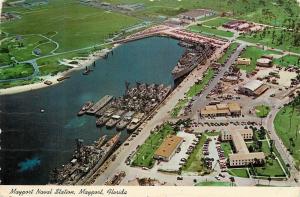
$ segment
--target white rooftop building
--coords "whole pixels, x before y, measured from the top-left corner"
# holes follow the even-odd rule
[[[269,87],[262,82],[263,81],[256,80],[252,80],[241,86],[239,88],[239,92],[246,95],[251,96],[259,96],[265,92]]]

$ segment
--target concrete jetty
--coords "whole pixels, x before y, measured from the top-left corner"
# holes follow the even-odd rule
[[[112,100],[113,96],[109,95],[107,95],[102,98],[89,109],[86,113],[92,115],[93,115],[98,111],[104,107],[106,105]]]

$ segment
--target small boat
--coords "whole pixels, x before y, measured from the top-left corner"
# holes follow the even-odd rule
[[[98,126],[103,126],[111,117],[116,110],[115,108],[109,108],[104,114],[103,116],[97,119],[96,124]]]
[[[71,77],[69,76],[64,76],[57,79],[57,81],[60,81],[58,82],[65,80],[65,79],[69,79]]]
[[[135,115],[134,116],[129,124],[128,123],[127,130],[129,131],[133,131],[141,124],[142,120],[142,118],[143,118],[145,114],[143,113],[138,113]]]
[[[85,114],[86,111],[90,109],[93,105],[93,102],[91,101],[86,102],[83,106],[82,106],[80,111],[79,111],[77,115],[80,116],[84,114]]]
[[[112,115],[111,119],[106,123],[106,127],[108,128],[112,128],[113,127],[120,121],[122,116],[125,112],[124,110],[119,110],[113,115]]]
[[[86,66],[85,72],[84,70],[83,75],[87,75],[91,72],[93,71],[93,70],[87,67]]]
[[[123,130],[130,122],[134,113],[133,111],[128,111],[130,112],[127,112],[124,116],[122,120],[117,123],[116,128],[118,130]]]

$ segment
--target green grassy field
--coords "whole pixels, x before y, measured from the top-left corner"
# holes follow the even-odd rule
[[[214,75],[214,70],[210,68],[205,72],[205,73],[202,80],[200,82],[193,85],[186,94],[189,97],[193,97],[197,95],[197,94],[202,92],[205,87],[213,77]]]
[[[260,48],[251,46],[248,46],[244,52],[242,52],[241,57],[246,58],[250,58],[251,60],[251,64],[249,65],[238,65],[236,66],[242,70],[244,70],[248,73],[249,73],[255,70],[256,66],[256,62],[262,55],[273,54],[279,54],[279,52],[271,50],[264,50]]]
[[[259,43],[269,47],[272,47],[288,51],[297,52],[299,53],[300,51],[299,49],[300,45],[299,41],[295,41],[296,38],[297,40],[297,34],[290,31],[287,31],[280,29],[271,28],[260,32],[252,33],[248,33],[244,35],[241,35],[238,39],[253,43]]]
[[[224,156],[228,158],[229,156],[229,154],[233,153],[232,150],[231,146],[229,142],[222,142],[221,145],[221,147],[224,152]]]
[[[31,64],[16,64],[16,65],[8,67],[2,68],[0,68],[0,80],[11,79],[16,79],[31,76],[33,74],[34,70]]]
[[[179,100],[175,106],[171,111],[171,113],[170,111],[172,117],[174,118],[178,116],[180,112],[188,102],[189,100],[190,99],[187,98]]]
[[[283,107],[276,116],[274,122],[274,126],[278,136],[279,136],[284,144],[290,151],[292,155],[296,162],[296,167],[299,168],[300,162],[300,136],[299,132],[300,128],[300,115],[299,108],[300,105],[298,105],[293,109],[291,105],[288,106],[284,107]]]
[[[162,15],[173,16],[177,14],[182,8],[182,11],[198,8],[209,8],[221,12],[226,11],[233,12],[235,17],[247,19],[253,21],[269,24],[283,26],[288,26],[290,25],[286,19],[291,18],[297,20],[299,20],[297,16],[300,11],[300,8],[295,0],[287,1],[280,1],[283,3],[280,5],[275,5],[273,0],[266,0],[234,1],[227,0],[223,1],[215,0],[183,0],[179,1],[169,0],[154,1],[144,0],[107,0],[106,2],[117,4],[139,3],[143,3],[145,7],[144,11],[139,11],[136,13],[143,17],[152,16]]]
[[[221,17],[217,18],[207,21],[201,24],[203,25],[217,28],[217,27],[221,26],[226,23],[231,21],[233,20],[224,17]]]
[[[257,116],[261,118],[267,117],[270,111],[271,110],[269,106],[264,105],[260,105],[255,107],[256,113]]]
[[[123,28],[133,25],[141,21],[140,20],[132,17],[116,13],[107,12],[103,10],[81,5],[77,1],[71,0],[59,1],[61,0],[56,0],[49,2],[49,5],[48,5],[30,12],[26,12],[22,13],[22,19],[2,24],[2,30],[13,35],[19,34],[23,35],[30,34],[42,34],[46,35],[50,32],[57,32],[57,34],[51,38],[59,43],[59,47],[58,52],[67,51],[85,47],[89,47],[101,43],[112,34],[118,32]]]
[[[230,182],[215,182],[209,181],[211,182],[200,182],[195,185],[196,186],[235,186],[235,184],[233,184]]]
[[[283,26],[287,27],[291,27],[291,21],[288,21],[288,19],[293,19],[291,20],[299,21],[299,18],[297,13],[299,13],[300,9],[298,3],[295,1],[260,1],[264,7],[259,7],[250,13],[245,13],[242,18],[247,20],[254,21],[265,24],[268,24],[281,27]]]
[[[202,135],[199,142],[193,151],[189,156],[185,165],[185,166],[182,167],[182,171],[190,172],[194,172],[203,173],[208,171],[204,164],[204,163],[202,159],[204,157],[202,153],[203,147],[204,144],[207,138],[205,135]]]
[[[186,94],[185,94],[187,98],[186,98],[179,100],[179,101],[171,111],[170,113],[172,117],[176,117],[178,116],[180,112],[184,107],[190,100],[193,97],[199,93],[201,93],[210,80],[212,79],[214,75],[214,72],[210,67],[205,73],[203,78],[199,83],[195,84],[191,87],[190,88]]]
[[[262,176],[269,177],[267,176],[276,177],[284,177],[285,175],[279,163],[275,158],[271,157],[273,155],[271,152],[269,145],[267,141],[262,141],[262,150],[267,158],[265,165],[261,167],[254,167],[255,173],[253,172],[250,169],[250,173],[252,172],[252,175]],[[280,155],[277,155],[277,157],[280,157]],[[284,165],[286,164],[281,164]]]
[[[39,45],[42,47],[44,56],[45,54],[46,56],[51,49],[51,46],[45,42],[49,42],[42,37],[38,35],[27,35],[25,36],[21,36],[20,40],[17,40],[15,36],[10,37],[5,40],[1,43],[0,58],[0,64],[5,65],[12,63],[13,62],[9,60],[13,57],[18,61],[23,61],[31,59],[35,57],[33,54],[34,49],[38,47]],[[56,48],[52,46],[52,50],[53,49]],[[47,48],[47,50],[43,50]]]
[[[224,64],[227,58],[228,59],[230,57],[233,52],[237,49],[238,45],[238,43],[232,43],[226,51],[224,55],[218,60],[218,63]]]
[[[13,87],[17,86],[21,86],[31,84],[38,82],[40,82],[42,81],[38,78],[33,78],[35,79],[25,80],[18,80],[10,82],[0,82],[0,89],[4,89]]]
[[[229,170],[228,168],[228,173],[233,176],[241,177],[245,178],[249,178],[249,176],[246,168],[230,168]]]
[[[300,67],[300,56],[290,55],[286,55],[278,59],[274,59],[274,64],[280,65],[281,66],[286,67],[291,65]]]
[[[165,124],[164,126],[157,131],[150,135],[146,140],[139,148],[135,155],[134,159],[132,163],[133,166],[147,167],[149,168],[153,167],[154,163],[154,161],[153,156],[155,152],[159,147],[167,136],[171,134],[174,134],[174,131],[171,125],[167,124]]]
[[[225,37],[229,37],[229,38],[233,36],[234,34],[232,32],[228,31],[219,30],[215,28],[212,28],[204,26],[198,25],[193,25],[195,26],[190,26],[189,29],[190,31],[198,33],[211,35],[216,36]]]
[[[265,155],[267,159],[265,165],[264,165],[260,167],[254,167],[253,169],[249,167],[250,174],[254,176],[259,176],[270,177],[268,176],[275,177],[285,177],[285,174],[280,165],[279,163],[280,161],[286,171],[288,171],[285,167],[285,165],[282,160],[281,157],[276,149],[277,148],[274,148],[274,152],[277,157],[278,157],[279,161],[279,162],[276,160],[272,153],[269,145],[267,141],[265,140],[264,140],[260,142],[262,143],[261,150]],[[246,166],[242,168],[230,168],[228,169],[228,173],[233,176],[248,178],[249,176]],[[222,141],[221,146],[224,151],[226,159],[227,157],[228,159],[228,154],[231,150],[231,145],[228,143],[223,142]],[[247,142],[247,146],[249,149],[249,146],[254,146],[254,141],[250,141],[252,142]]]
[[[36,47],[35,49],[39,49],[41,51],[41,55],[46,55],[51,53],[49,52],[51,52],[56,48],[56,44],[52,42],[49,42],[42,44]]]

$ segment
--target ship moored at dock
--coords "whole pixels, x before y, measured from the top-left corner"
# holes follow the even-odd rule
[[[106,111],[105,111],[104,115],[96,120],[96,125],[98,126],[102,126],[110,119],[113,114],[117,109],[112,107],[110,108]]]
[[[58,169],[57,168],[52,171],[50,175],[50,184],[58,184],[69,185],[80,184],[90,177],[104,162],[107,158],[112,153],[119,141],[120,137],[120,133],[118,133],[107,142],[104,144],[106,136],[101,137],[99,140],[92,145],[88,146],[83,146],[81,141],[77,139],[77,148],[73,157],[71,161],[67,164],[62,166],[62,168]]]
[[[123,114],[127,112],[123,110],[119,110],[114,114],[113,114],[110,120],[106,123],[106,127],[111,128],[113,127],[120,121]]]
[[[89,114],[94,115],[94,114],[105,106],[112,100],[113,96],[109,95],[107,95],[102,98],[96,103],[88,110],[87,111],[86,113]]]
[[[122,130],[129,124],[132,119],[132,115],[133,116],[135,112],[131,111],[130,111],[126,113],[122,119],[122,120],[117,123],[116,128],[116,129],[121,130]]]
[[[180,59],[175,67],[172,71],[172,75],[174,79],[175,80],[179,78],[184,76],[189,73],[197,66],[203,63],[215,52],[216,48],[216,47],[208,43],[188,43],[184,44],[184,42],[181,42],[181,45],[183,45],[187,48],[185,52]]]
[[[83,106],[82,106],[80,111],[79,111],[77,115],[80,116],[86,113],[86,111],[90,109],[93,105],[93,102],[91,101],[86,102]]]
[[[166,86],[162,84],[153,84],[149,85],[144,83],[136,83],[136,87],[129,88],[129,84],[127,82],[125,94],[121,97],[112,99],[112,101],[105,107],[97,112],[96,115],[101,117],[97,119],[96,124],[98,126],[103,126],[105,123],[108,128],[111,128],[117,125],[117,130],[124,129],[127,125],[130,126],[128,130],[133,130],[145,119],[149,116],[152,112],[167,96],[171,92],[172,88],[171,86]],[[127,116],[123,118],[123,114],[127,114]],[[133,118],[133,114],[135,114]]]
[[[132,119],[132,120],[127,127],[128,132],[129,131],[133,131],[134,130],[140,125],[145,114],[143,113],[137,113]]]

